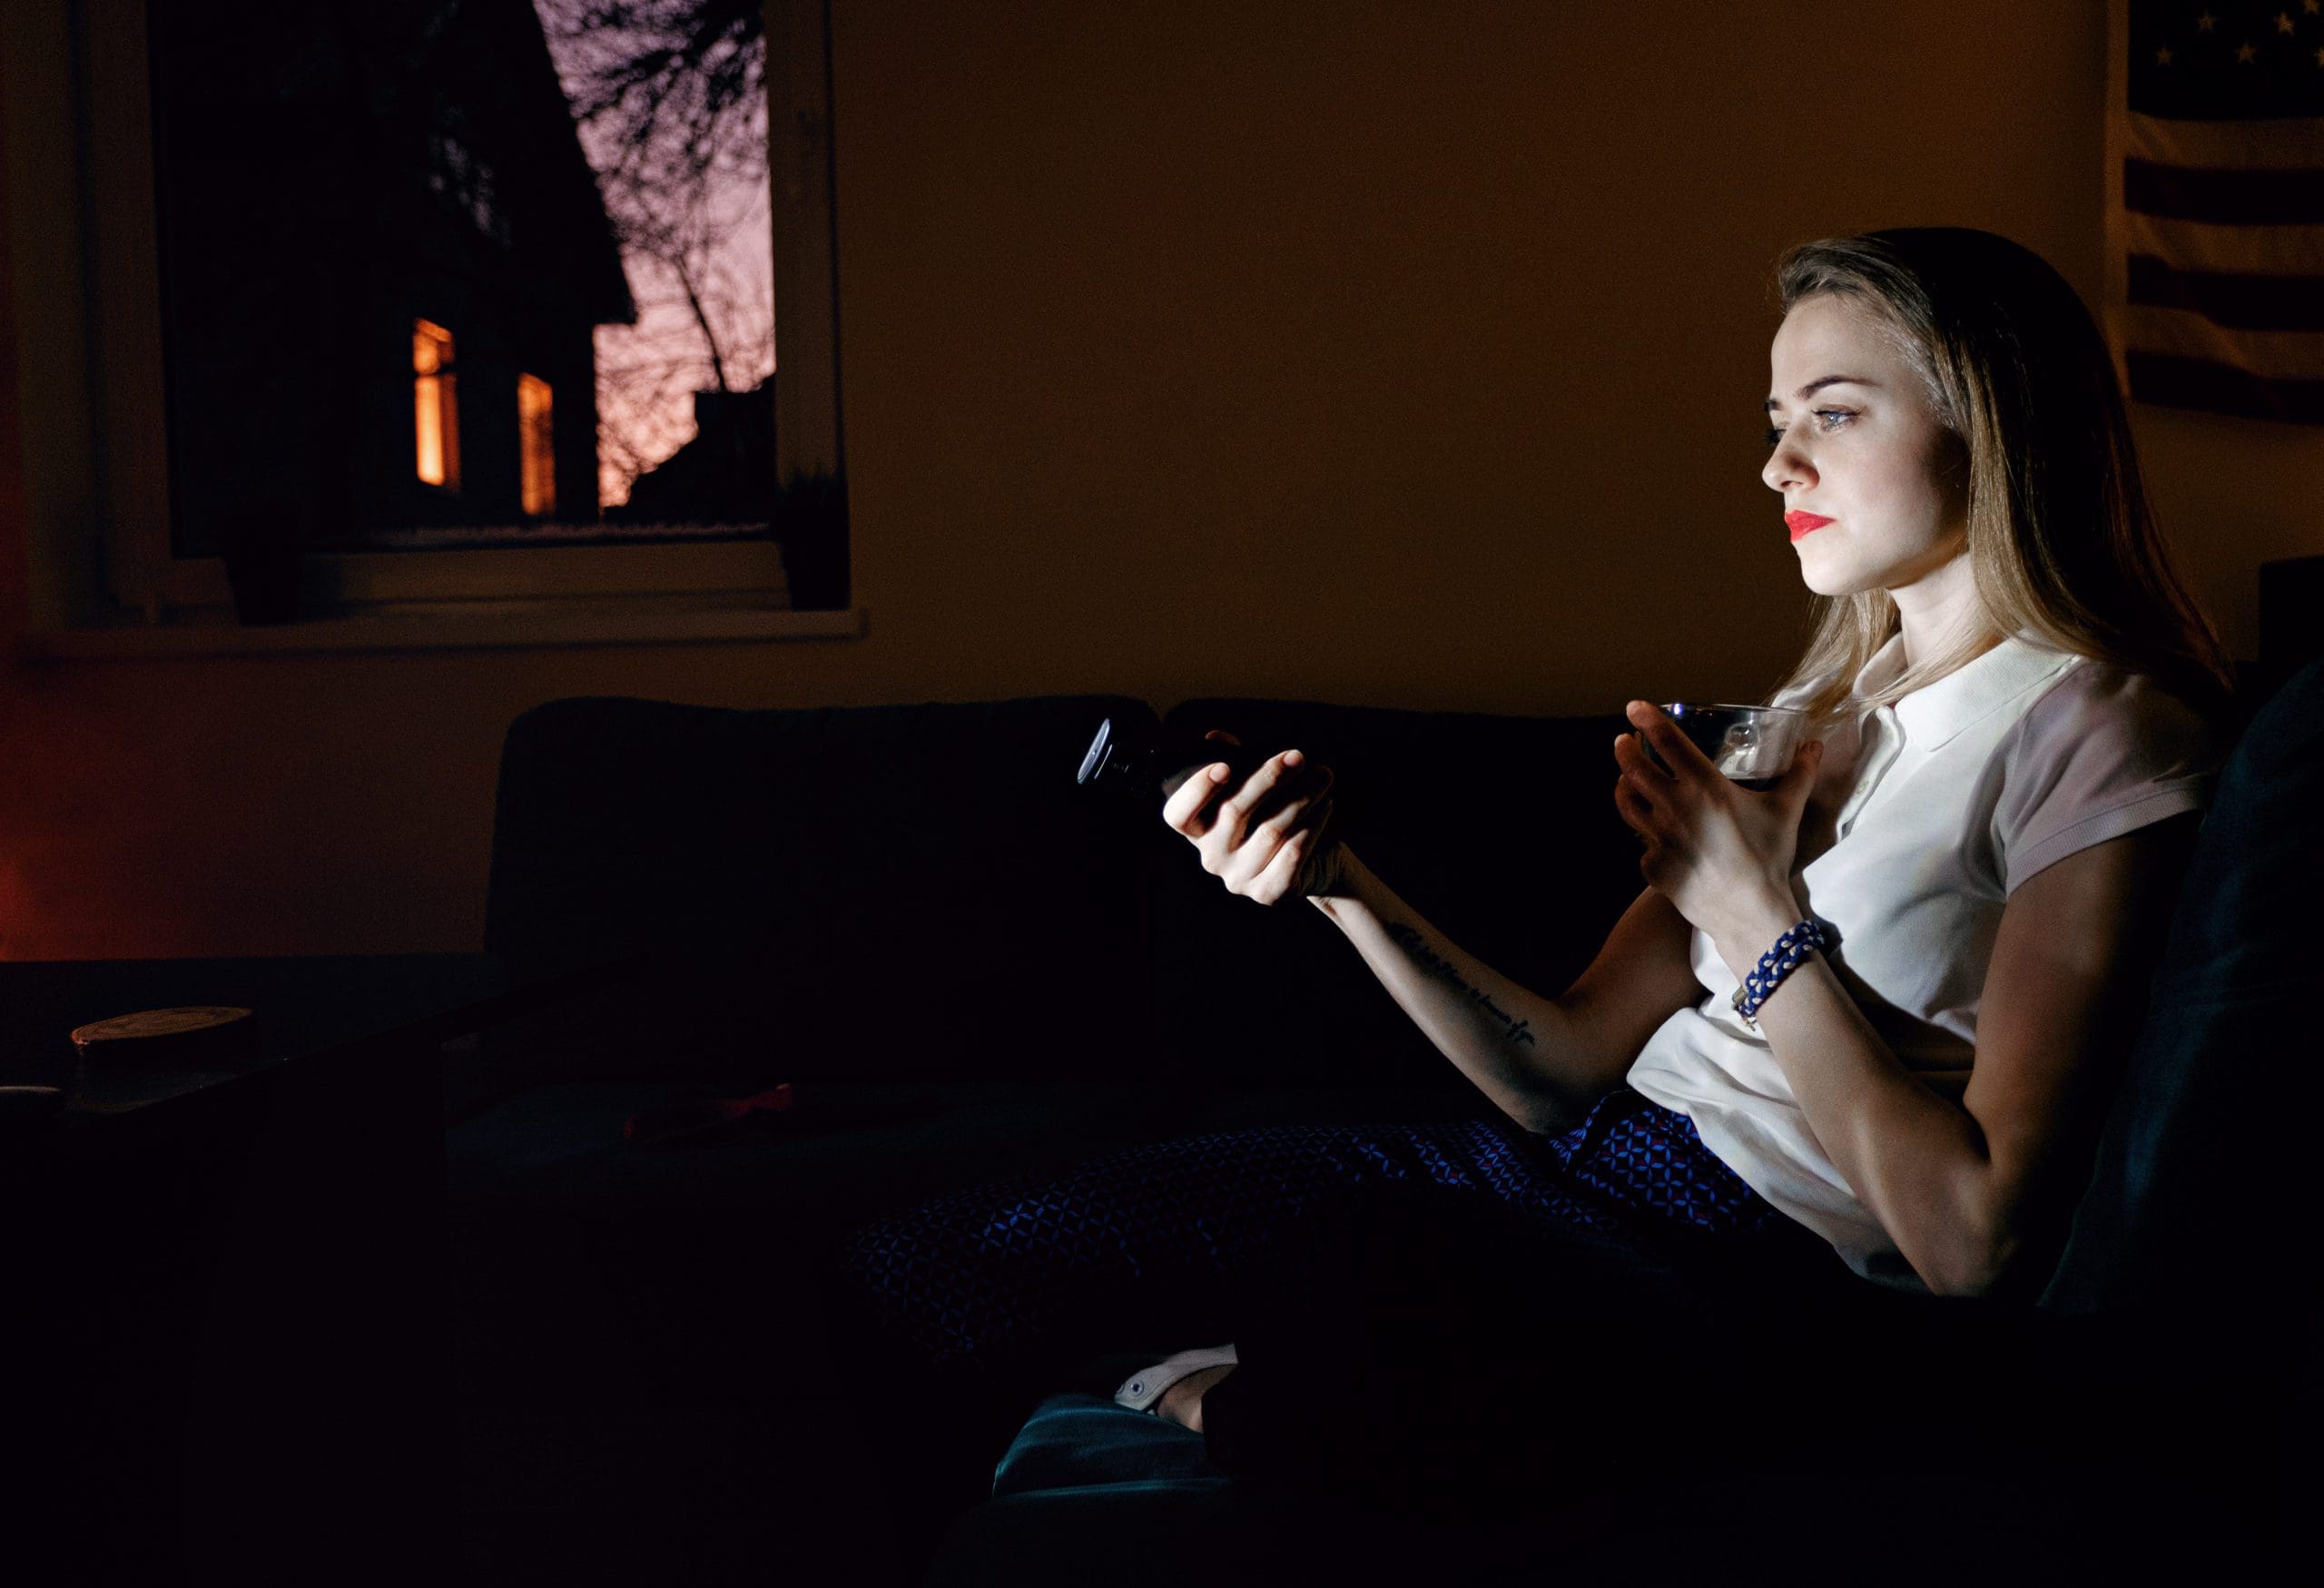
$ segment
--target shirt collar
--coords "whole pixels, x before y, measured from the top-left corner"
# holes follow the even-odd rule
[[[2014,635],[1937,681],[1912,692],[1895,703],[1894,711],[1905,742],[1932,752],[1977,721],[2064,672],[2082,658],[2047,648]],[[1902,633],[1891,636],[1859,672],[1854,688],[1859,695],[1871,694],[1905,670]]]

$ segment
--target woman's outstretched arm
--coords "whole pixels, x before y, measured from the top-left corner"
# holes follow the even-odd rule
[[[1590,967],[1563,996],[1552,998],[1525,988],[1476,960],[1423,919],[1345,848],[1326,836],[1331,773],[1291,749],[1272,757],[1230,791],[1225,764],[1204,769],[1177,790],[1164,807],[1165,821],[1196,846],[1204,866],[1233,893],[1267,905],[1302,893],[1340,928],[1388,991],[1437,1047],[1499,1107],[1529,1130],[1547,1131],[1565,1125],[1619,1081],[1653,1030],[1701,995],[1689,960],[1690,929],[1669,902],[1649,890],[1625,912]]]
[[[1342,878],[1335,891],[1310,899],[1344,933],[1396,1001],[1443,1054],[1505,1112],[1531,1131],[1546,1132],[1568,1126],[1621,1079],[1653,1030],[1702,995],[1688,959],[1691,930],[1667,900],[1647,890],[1625,911],[1589,970],[1560,998],[1527,990],[1473,958],[1434,928],[1349,852],[1343,851]]]

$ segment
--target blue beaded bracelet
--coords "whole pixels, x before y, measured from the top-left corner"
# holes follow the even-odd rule
[[[1779,936],[1771,949],[1760,957],[1755,970],[1746,975],[1730,1000],[1736,1011],[1756,1029],[1756,1012],[1792,971],[1804,962],[1810,952],[1824,951],[1828,945],[1821,927],[1811,918],[1800,921]]]

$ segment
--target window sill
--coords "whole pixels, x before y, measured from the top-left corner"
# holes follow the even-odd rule
[[[261,626],[242,627],[225,611],[182,611],[157,624],[135,617],[19,635],[14,646],[19,658],[39,661],[169,659],[189,657],[419,650],[586,646],[853,639],[866,632],[865,610],[791,611],[746,607],[643,609],[635,601],[410,603]]]

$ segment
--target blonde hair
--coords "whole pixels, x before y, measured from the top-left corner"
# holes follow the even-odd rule
[[[1811,242],[1788,251],[1777,266],[1782,310],[1821,293],[1846,297],[1866,309],[1920,375],[1948,441],[1944,468],[1958,470],[1966,493],[1967,555],[1989,627],[1962,636],[1880,688],[1870,703],[1887,704],[1961,667],[2004,636],[2121,665],[2200,705],[2223,704],[2231,681],[2221,643],[2176,568],[2151,514],[2112,357],[2085,304],[2056,271],[2032,252],[1994,233],[1954,228],[1907,228]],[[1879,588],[1817,601],[1812,638],[1782,689],[1820,719],[1837,714],[1859,670],[1898,628],[1896,602]]]

